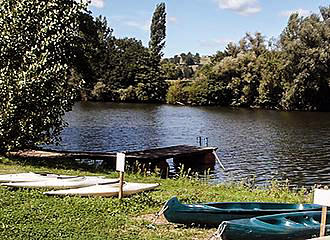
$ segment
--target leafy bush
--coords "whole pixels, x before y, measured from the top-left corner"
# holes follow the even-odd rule
[[[170,104],[175,104],[179,102],[184,103],[188,102],[187,101],[187,94],[186,89],[180,81],[172,81],[168,90],[166,97],[166,102]]]
[[[206,105],[209,103],[208,98],[208,81],[206,80],[201,79],[194,81],[191,85],[187,87],[188,101],[190,103],[194,105]]]
[[[136,101],[136,95],[135,91],[136,91],[134,87],[132,86],[127,87],[129,88],[124,89],[120,89],[118,90],[120,101],[128,102],[132,101]]]

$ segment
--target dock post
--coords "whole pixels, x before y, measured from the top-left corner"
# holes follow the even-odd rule
[[[124,177],[124,172],[120,172],[119,187],[119,196],[118,194],[119,199],[122,199],[123,197],[123,191]]]
[[[197,142],[201,148],[202,144],[202,138],[203,137],[199,136],[195,139],[197,139]]]
[[[208,137],[206,137],[205,139],[204,137],[205,146],[208,147]]]

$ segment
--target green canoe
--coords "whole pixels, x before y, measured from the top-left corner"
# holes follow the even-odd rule
[[[222,240],[242,240],[246,239],[251,240],[295,240],[308,239],[319,236],[320,230],[321,211],[311,211],[307,212],[288,213],[264,216],[261,216],[249,219],[243,219],[227,221],[223,222],[219,227],[219,230]],[[330,213],[328,213],[327,223],[326,224],[327,234],[330,234]]]
[[[298,204],[276,203],[252,202],[222,202],[198,204],[181,204],[177,198],[173,196],[166,204],[164,214],[165,217],[169,222],[181,224],[193,224],[204,225],[217,226],[222,222],[228,220],[247,218],[250,218],[258,216],[285,213],[304,211],[310,211],[321,210],[321,206],[314,204]]]

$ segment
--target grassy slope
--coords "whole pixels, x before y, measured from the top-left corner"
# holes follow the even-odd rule
[[[68,197],[61,198],[44,196],[41,190],[14,190],[0,187],[0,235],[5,239],[136,239],[208,239],[216,229],[191,228],[164,223],[149,227],[153,216],[146,218],[146,214],[154,214],[158,212],[165,201],[171,197],[176,196],[185,203],[215,201],[253,201],[296,202],[311,202],[311,196],[303,188],[298,192],[292,192],[286,187],[282,187],[274,183],[267,189],[263,190],[249,187],[243,184],[231,184],[209,185],[207,183],[185,177],[177,179],[161,179],[155,176],[144,176],[140,174],[127,174],[126,180],[133,182],[158,182],[162,184],[158,190],[133,196],[120,201],[116,198],[90,198]],[[93,173],[83,170],[61,169],[52,167],[32,166],[28,164],[0,158],[0,174],[7,173],[35,171],[42,171],[76,175],[93,175],[101,174],[110,177],[116,177],[117,173]]]

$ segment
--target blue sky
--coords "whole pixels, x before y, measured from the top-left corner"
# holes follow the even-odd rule
[[[167,31],[166,46],[164,50],[165,57],[170,57],[183,52],[199,53],[202,55],[210,55],[215,54],[217,50],[223,50],[226,45],[231,41],[236,42],[244,36],[246,32],[254,33],[258,31],[268,38],[274,37],[278,37],[286,25],[290,13],[297,12],[304,16],[308,16],[311,12],[318,13],[319,6],[329,6],[329,0],[165,0],[161,1],[155,0],[92,0],[90,8],[94,16],[102,15],[107,18],[109,26],[114,29],[114,35],[119,38],[126,37],[133,37],[142,41],[146,47],[149,40],[149,29],[152,15],[157,3],[166,2],[167,22]]]

